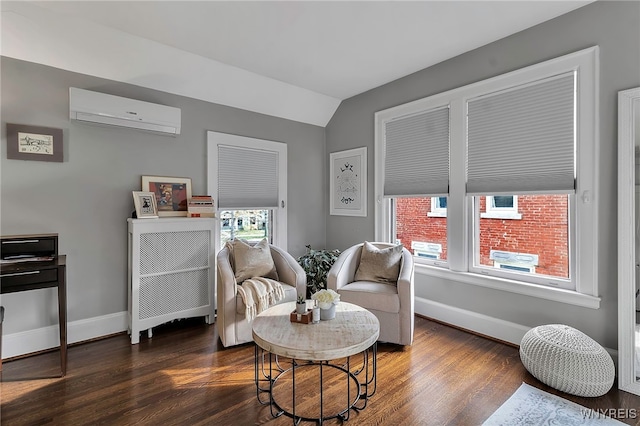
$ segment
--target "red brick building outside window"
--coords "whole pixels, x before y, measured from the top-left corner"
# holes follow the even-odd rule
[[[519,219],[484,217],[480,219],[480,265],[495,267],[494,260],[490,258],[491,251],[531,254],[537,256],[537,263],[534,270],[536,274],[565,278],[569,278],[568,241],[568,195],[519,195],[517,199],[517,211]],[[414,242],[441,244],[440,259],[447,260],[447,217],[430,216],[432,197],[424,198],[399,198],[395,200],[396,228],[396,237],[406,247],[411,250]],[[487,197],[480,197],[480,212],[486,212]]]

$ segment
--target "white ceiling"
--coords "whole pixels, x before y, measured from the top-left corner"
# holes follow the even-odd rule
[[[112,29],[190,54],[231,72],[235,70],[243,75],[243,79],[255,76],[262,86],[271,82],[284,83],[290,94],[287,99],[294,101],[293,92],[301,88],[306,102],[318,95],[315,102],[324,103],[331,111],[316,119],[286,118],[322,125],[326,123],[341,100],[348,98],[583,6],[591,1],[351,1],[279,1],[246,2],[242,1],[46,1],[30,3],[73,22],[90,22],[99,30]],[[228,101],[205,99],[279,116],[278,108],[271,112]],[[4,15],[14,2],[3,1],[3,34],[6,20],[15,21],[15,15]],[[3,41],[3,53],[10,50],[10,56],[34,55],[8,48]],[[46,59],[63,68],[73,68],[61,64],[61,59]],[[33,49],[21,42],[21,49]],[[23,8],[19,13],[24,16],[29,15]],[[86,31],[75,36],[88,37]],[[177,93],[167,85],[165,91]],[[12,28],[19,31],[17,22]],[[136,76],[136,83],[143,85]]]

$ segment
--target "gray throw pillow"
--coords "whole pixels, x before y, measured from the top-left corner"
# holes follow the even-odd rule
[[[243,240],[236,239],[231,242],[228,242],[227,245],[233,254],[235,277],[237,282],[240,283],[252,277],[266,277],[278,280],[278,277],[268,242],[265,238],[257,244],[252,246]]]
[[[397,245],[382,249],[377,248],[375,245],[365,241],[362,249],[360,263],[355,274],[355,281],[371,281],[390,284],[396,284],[399,275],[403,249],[403,245]]]

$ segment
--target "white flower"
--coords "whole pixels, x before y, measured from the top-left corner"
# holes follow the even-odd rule
[[[329,289],[322,289],[311,296],[311,300],[317,300],[318,304],[321,309],[329,309],[332,304],[338,304],[340,297],[338,293],[333,290]]]

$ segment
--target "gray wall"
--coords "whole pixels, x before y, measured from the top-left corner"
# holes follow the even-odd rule
[[[259,114],[13,59],[2,57],[1,62],[1,133],[3,141],[0,164],[1,182],[0,228],[2,235],[53,232],[59,233],[59,252],[67,254],[68,272],[68,321],[74,321],[127,311],[127,219],[134,208],[131,190],[141,190],[141,175],[153,175],[191,177],[193,194],[206,192],[206,131],[211,130],[288,143],[288,249],[295,257],[304,253],[306,243],[321,248],[325,243],[325,204],[321,196],[326,190],[323,158],[326,152],[323,128]],[[68,90],[72,86],[178,107],[182,109],[182,134],[176,138],[156,135],[133,130],[88,125],[69,120]],[[6,158],[6,122],[60,128],[64,131],[64,163],[11,160]],[[57,324],[57,300],[53,290],[39,290],[18,294],[2,295],[2,302],[6,309],[3,333],[8,334]]]
[[[344,101],[328,125],[326,131],[328,153],[363,146],[368,147],[368,188],[368,218],[349,218],[327,215],[327,245],[341,249],[374,237],[373,159],[374,141],[374,112],[485,79],[595,45],[600,45],[600,155],[598,160],[600,197],[598,201],[599,235],[598,283],[602,302],[599,310],[588,309],[416,274],[416,296],[528,326],[557,322],[568,324],[580,329],[607,347],[617,347],[617,133],[617,91],[640,86],[640,3],[598,1],[552,20]]]

